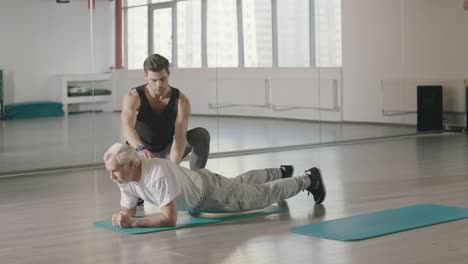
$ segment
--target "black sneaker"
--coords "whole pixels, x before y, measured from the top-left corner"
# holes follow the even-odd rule
[[[144,199],[143,201],[140,197],[139,199],[138,197],[137,206],[142,206],[144,203]]]
[[[309,176],[309,177],[311,181],[311,185],[305,189],[314,196],[314,199],[317,205],[321,203],[325,200],[326,194],[326,190],[323,181],[321,173],[319,168],[314,167],[304,172]]]
[[[280,167],[282,175],[282,178],[289,178],[293,176],[294,172],[294,166],[292,165],[281,165]]]

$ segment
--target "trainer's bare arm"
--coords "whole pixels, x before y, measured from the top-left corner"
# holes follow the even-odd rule
[[[173,143],[171,149],[170,155],[170,159],[178,164],[180,164],[181,161],[186,148],[187,141],[186,137],[188,122],[191,112],[191,107],[190,102],[186,96],[180,93],[178,103],[178,110],[176,119],[175,124],[175,130],[173,138]]]
[[[121,227],[172,227],[176,225],[177,219],[176,201],[175,199],[169,203],[161,208],[161,214],[145,217],[137,218],[133,217],[136,215],[131,215],[121,211],[116,218],[116,226]]]
[[[129,144],[134,148],[140,145],[143,146],[143,144],[139,137],[139,136],[135,129],[136,120],[138,112],[140,105],[140,98],[137,91],[135,89],[131,89],[128,94],[124,96],[121,115],[122,132],[124,137]],[[137,153],[142,157],[153,158],[154,156],[149,150],[145,149]]]

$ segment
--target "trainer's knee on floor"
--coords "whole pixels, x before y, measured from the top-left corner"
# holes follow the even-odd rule
[[[207,129],[206,129],[202,127],[196,127],[198,128],[191,129],[191,130],[187,132],[187,140],[192,146],[192,144],[196,144],[198,142],[210,142],[210,135]]]

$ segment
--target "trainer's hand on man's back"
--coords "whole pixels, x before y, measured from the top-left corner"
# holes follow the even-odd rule
[[[155,158],[155,157],[149,150],[145,149],[140,151],[139,150],[138,154],[140,157],[145,158]]]

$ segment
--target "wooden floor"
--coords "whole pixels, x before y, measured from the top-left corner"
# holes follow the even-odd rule
[[[468,143],[466,135],[438,135],[414,137],[405,139],[266,154],[214,159],[209,161],[208,169],[230,176],[254,168],[273,167],[290,163],[296,165],[296,174],[312,166],[320,166],[327,186],[328,196],[323,206],[315,206],[312,197],[303,193],[287,201],[290,208],[288,213],[235,221],[195,228],[140,235],[127,235],[93,227],[93,221],[107,219],[118,206],[119,192],[104,170],[89,170],[43,175],[33,175],[0,179],[0,263],[18,264],[23,263],[97,263],[101,264],[132,263],[351,263],[359,264],[432,263],[468,263],[468,220],[461,220],[357,242],[342,242],[291,233],[287,230],[291,227],[358,214],[421,203],[433,203],[453,206],[468,207]]]

